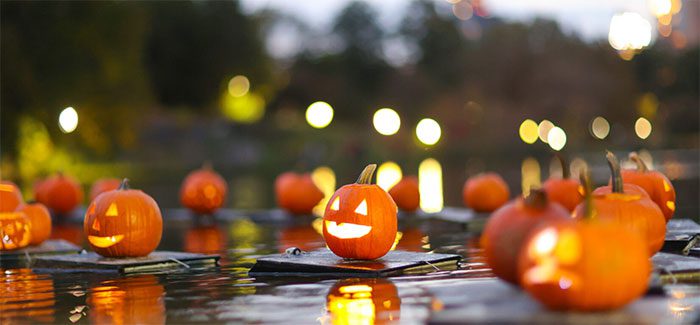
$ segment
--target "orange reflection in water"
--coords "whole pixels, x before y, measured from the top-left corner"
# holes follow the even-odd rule
[[[397,289],[391,281],[384,279],[348,279],[338,281],[329,291],[327,295],[327,308],[329,315],[332,324],[382,324],[392,322],[399,320],[401,301],[398,295]]]
[[[401,231],[402,235],[397,244],[395,249],[400,250],[420,252],[424,251],[423,246],[427,244],[426,235],[418,228],[408,228]]]
[[[164,296],[165,292],[164,287],[159,283],[158,278],[150,274],[136,276],[103,281],[97,286],[91,288],[87,302],[89,309],[89,316],[92,323],[99,324],[162,324],[166,321]]]
[[[53,280],[47,275],[41,275],[35,274],[29,269],[0,269],[0,323],[5,324],[20,320],[45,323],[50,322],[54,322],[54,313],[53,308],[55,301]]]
[[[292,226],[282,229],[279,234],[278,241],[279,252],[283,253],[288,247],[297,247],[304,251],[312,251],[326,246],[323,237],[315,230],[311,224],[305,224],[301,225]]]
[[[186,252],[208,254],[214,254],[225,250],[226,242],[225,232],[217,225],[213,225],[211,226],[200,226],[191,228],[186,232],[185,237],[184,249]]]

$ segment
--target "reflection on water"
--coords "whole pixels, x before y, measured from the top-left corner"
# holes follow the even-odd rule
[[[147,274],[102,281],[90,289],[87,300],[90,322],[97,324],[164,324],[166,319],[164,297],[165,293],[164,286],[159,283],[158,278],[153,275]]]
[[[207,254],[214,254],[219,252],[225,250],[226,240],[225,234],[219,225],[212,225],[210,226],[197,226],[190,229],[185,233],[184,248],[184,252]]]
[[[401,300],[398,295],[398,291],[395,285],[391,281],[384,279],[347,279],[343,280],[339,280],[329,291],[327,295],[327,308],[330,320],[332,324],[381,324],[399,320],[401,305]]]
[[[53,322],[54,306],[56,302],[54,294],[54,286],[53,281],[49,276],[35,274],[29,269],[24,268],[20,269],[0,269],[0,323],[6,323],[13,319],[18,320],[24,320],[32,322]]]

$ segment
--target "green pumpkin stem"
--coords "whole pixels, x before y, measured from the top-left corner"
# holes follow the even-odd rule
[[[612,183],[612,193],[624,193],[623,186],[623,181],[621,176],[619,159],[618,161],[617,157],[611,152],[607,150],[606,155],[607,161],[611,171]]]
[[[532,208],[541,209],[545,208],[547,204],[548,200],[546,193],[543,189],[530,189],[530,192],[528,196],[524,198],[525,205]]]
[[[129,190],[130,188],[129,184],[129,180],[128,178],[124,178],[121,183],[118,189],[116,190]]]
[[[564,155],[558,152],[555,156],[559,163],[560,163],[562,170],[562,179],[566,179],[570,178],[570,168],[568,162],[568,161]]]
[[[362,184],[371,185],[372,183],[372,178],[377,166],[376,164],[368,164],[364,169],[360,175],[356,182],[356,184]]]
[[[649,171],[647,166],[641,158],[636,152],[631,152],[629,155],[629,159],[633,161],[636,164],[638,173],[639,172],[645,172]]]
[[[580,175],[580,181],[584,190],[584,204],[583,219],[592,219],[594,212],[594,208],[592,192],[592,188],[590,172],[587,167],[584,167]]]

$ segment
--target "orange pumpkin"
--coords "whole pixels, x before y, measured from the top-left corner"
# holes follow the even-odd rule
[[[65,240],[69,242],[82,247],[84,240],[83,229],[82,225],[73,224],[69,223],[57,223],[52,225],[50,239],[58,239]]]
[[[99,179],[94,182],[91,188],[90,193],[90,201],[94,200],[101,193],[109,191],[118,189],[121,183],[121,180],[114,178],[102,178],[104,179]]]
[[[623,185],[618,160],[612,153],[608,151],[607,156],[612,175],[612,185],[596,189],[593,193],[593,199],[596,209],[593,217],[602,220],[614,221],[643,236],[647,242],[649,254],[652,255],[660,250],[665,240],[666,224],[663,214],[657,205],[650,199],[644,190],[634,185],[628,184]],[[584,217],[584,205],[580,204],[573,213],[573,218],[580,219]]]
[[[401,299],[399,298],[396,286],[388,280],[384,279],[356,279],[351,279],[339,280],[329,291],[327,295],[327,308],[332,324],[385,324],[397,322],[400,316]]]
[[[35,198],[59,215],[69,213],[81,203],[83,199],[83,192],[78,182],[73,177],[59,173],[38,184],[36,188]]]
[[[18,206],[24,203],[21,193],[17,185],[12,182],[8,181],[0,181],[0,212],[10,212],[16,210]]]
[[[164,287],[159,283],[158,278],[151,274],[144,274],[102,281],[100,284],[91,288],[86,302],[89,307],[89,315],[91,323],[100,324],[164,324],[166,320],[166,309],[164,297],[165,293]]]
[[[336,255],[346,258],[372,260],[383,256],[392,248],[397,232],[397,207],[390,195],[377,185],[370,182],[376,167],[374,163],[365,168],[355,184],[346,185],[337,190],[330,199],[325,209],[323,227],[323,236],[328,246]]]
[[[42,243],[51,236],[52,224],[50,213],[47,208],[41,203],[28,203],[18,207],[18,211],[21,211],[29,217],[31,224],[31,238],[30,245],[38,245]]]
[[[555,222],[542,226],[532,233],[521,252],[519,266],[522,287],[531,295],[547,307],[556,310],[589,311],[611,310],[621,307],[638,298],[645,293],[647,289],[651,263],[648,259],[647,246],[642,237],[619,224],[595,217],[593,211],[599,207],[590,196],[590,181],[582,180],[587,187],[587,197],[583,207],[584,215],[580,222]]]
[[[514,284],[518,284],[517,268],[517,257],[529,232],[541,224],[559,220],[570,220],[569,214],[559,203],[549,202],[544,191],[533,189],[528,197],[515,199],[494,212],[488,219],[481,237],[481,244],[486,261],[496,276]]]
[[[277,177],[275,181],[275,193],[278,206],[291,213],[298,215],[311,214],[313,208],[323,199],[324,195],[322,191],[316,186],[309,174],[298,174],[291,172],[285,172]]]
[[[226,200],[228,188],[226,181],[217,173],[213,170],[209,164],[205,164],[202,168],[191,172],[187,175],[182,184],[180,192],[180,200],[183,206],[199,214],[209,214],[213,213],[223,206]]]
[[[7,250],[12,250],[27,247],[31,240],[31,222],[28,216],[24,212],[18,211],[12,212],[0,212],[0,250],[6,251]]]
[[[84,220],[84,232],[87,236],[89,244],[95,252],[106,257],[136,257],[145,256],[152,252],[159,244],[162,234],[162,219],[160,210],[156,202],[147,194],[139,190],[131,190],[128,186],[128,180],[124,179],[119,189],[101,194],[88,207]]]
[[[210,226],[200,226],[194,227],[188,230],[185,235],[184,250],[191,253],[210,254],[217,254],[224,250],[226,246],[226,241],[225,234],[218,225],[214,225]]]
[[[676,194],[673,186],[669,179],[663,174],[657,171],[652,171],[648,169],[646,165],[636,153],[632,152],[628,157],[637,164],[637,170],[625,169],[621,171],[623,182],[637,185],[644,189],[648,193],[650,197],[659,207],[664,215],[666,222],[672,218],[676,208],[675,203]]]
[[[41,323],[51,323],[55,322],[54,315],[55,310],[54,306],[56,302],[55,298],[53,281],[50,274],[35,274],[31,269],[25,268],[13,269],[0,269],[0,308],[0,323],[6,324]]]
[[[402,178],[398,183],[389,190],[389,193],[396,203],[399,209],[409,212],[413,212],[418,209],[420,201],[420,196],[418,182],[418,178],[415,176],[408,176]]]
[[[503,205],[508,201],[510,194],[508,186],[502,178],[497,173],[485,173],[469,178],[466,182],[463,188],[463,196],[464,204],[469,207],[478,212],[491,212],[497,209]]]
[[[570,170],[568,165],[563,157],[559,155],[555,156],[560,163],[562,168],[562,178],[555,178],[551,177],[544,182],[543,187],[549,199],[562,205],[570,212],[574,210],[578,204],[580,204],[583,198],[580,188],[580,184],[578,180],[570,178]]]

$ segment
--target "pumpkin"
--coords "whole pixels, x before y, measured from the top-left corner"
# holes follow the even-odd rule
[[[209,214],[213,213],[223,206],[226,200],[228,189],[226,181],[217,173],[212,169],[210,165],[205,163],[202,168],[191,172],[186,177],[181,185],[180,196],[180,200],[183,206],[199,214]]]
[[[623,185],[618,161],[614,154],[607,152],[607,159],[612,175],[612,185],[599,188],[593,192],[593,201],[596,208],[593,217],[616,222],[646,238],[649,254],[652,255],[660,250],[664,243],[666,228],[665,219],[660,209],[648,196],[644,190],[634,185],[628,184]],[[580,204],[573,213],[574,219],[581,219],[584,215],[584,205]]]
[[[278,246],[280,253],[284,253],[288,247],[296,247],[304,251],[312,251],[324,247],[323,237],[317,233],[311,224],[307,224],[303,225],[297,225],[284,228],[280,231],[278,239]]]
[[[101,194],[88,207],[84,220],[84,232],[87,236],[89,244],[96,253],[106,257],[139,257],[148,255],[158,246],[162,235],[162,219],[160,210],[156,202],[147,194],[139,190],[131,190],[128,186],[128,180],[124,179],[119,189]]]
[[[497,277],[514,284],[518,284],[517,267],[518,254],[529,232],[542,223],[547,223],[557,220],[566,220],[570,219],[568,212],[559,204],[548,200],[545,191],[533,188],[528,196],[515,199],[497,210],[489,217],[481,237],[481,245],[487,263]]]
[[[413,212],[418,209],[420,201],[420,196],[418,182],[418,178],[415,176],[408,176],[402,178],[399,182],[390,189],[389,193],[393,198],[399,209],[409,212]]]
[[[384,279],[362,279],[357,278],[351,279],[339,280],[329,291],[327,295],[327,308],[332,324],[382,324],[399,321],[400,315],[401,300],[398,295],[398,291],[396,287],[391,281]]]
[[[12,182],[8,181],[0,181],[0,212],[10,212],[16,210],[24,201],[21,193],[17,185]]]
[[[562,178],[555,178],[551,177],[544,182],[543,188],[550,200],[558,203],[565,207],[570,212],[574,210],[578,204],[580,204],[582,200],[581,186],[578,180],[570,178],[570,169],[564,158],[560,155],[555,156],[561,165],[562,171]]]
[[[90,192],[90,201],[94,200],[101,193],[109,191],[118,189],[121,183],[121,180],[114,178],[103,178],[95,181],[92,186]]]
[[[323,199],[324,195],[322,191],[316,186],[309,174],[298,174],[291,172],[285,172],[277,177],[275,181],[275,193],[278,206],[291,213],[297,215],[311,214],[313,208]]]
[[[491,212],[497,209],[503,205],[508,201],[510,194],[508,186],[502,178],[497,173],[485,173],[469,178],[465,183],[463,190],[463,196],[464,204],[469,207],[478,212]]]
[[[38,245],[40,244],[50,237],[52,228],[52,222],[50,214],[47,208],[42,203],[28,203],[18,207],[18,210],[26,214],[31,223],[31,236],[30,245]]]
[[[185,235],[184,246],[184,250],[191,253],[212,254],[218,253],[224,250],[226,246],[226,241],[225,234],[218,225],[212,225],[210,226],[200,226],[194,227],[188,230]]]
[[[676,208],[675,203],[676,194],[673,185],[665,175],[657,171],[649,170],[645,163],[640,158],[637,153],[633,152],[628,156],[637,166],[637,170],[629,169],[622,169],[621,174],[624,183],[628,183],[636,185],[644,189],[650,197],[659,207],[664,215],[666,222],[672,218]]]
[[[646,243],[640,235],[617,223],[597,217],[594,212],[599,207],[590,195],[590,180],[581,180],[587,189],[582,218],[577,222],[555,222],[543,226],[532,233],[521,252],[519,266],[522,287],[532,296],[547,307],[556,310],[589,311],[609,310],[619,308],[640,297],[646,292],[651,272]]]
[[[14,211],[12,212],[0,212],[0,250],[4,251],[22,248],[28,246],[31,240],[31,222],[28,216],[24,212],[18,211]]]
[[[15,268],[13,269],[3,269],[0,273],[0,312],[0,321],[4,324],[25,323],[29,322],[36,323],[51,323],[55,322],[54,317],[55,310],[54,306],[56,302],[55,298],[53,281],[50,274],[35,274],[31,269],[25,268]]]
[[[159,282],[157,277],[151,274],[144,274],[133,276],[106,280],[90,288],[86,302],[89,307],[89,315],[91,323],[98,324],[164,324],[166,320],[165,289]]]
[[[365,168],[355,184],[346,185],[337,190],[331,197],[324,212],[323,235],[327,245],[333,253],[344,258],[372,260],[383,256],[390,250],[394,243],[397,231],[397,207],[390,195],[377,185],[370,182],[376,167],[374,163]]]
[[[52,225],[50,239],[61,239],[82,247],[84,242],[83,227],[84,226],[76,224],[68,223],[57,223]]]
[[[78,182],[73,177],[59,173],[38,184],[36,188],[35,198],[56,213],[62,215],[70,212],[78,206],[83,201],[83,192]]]

